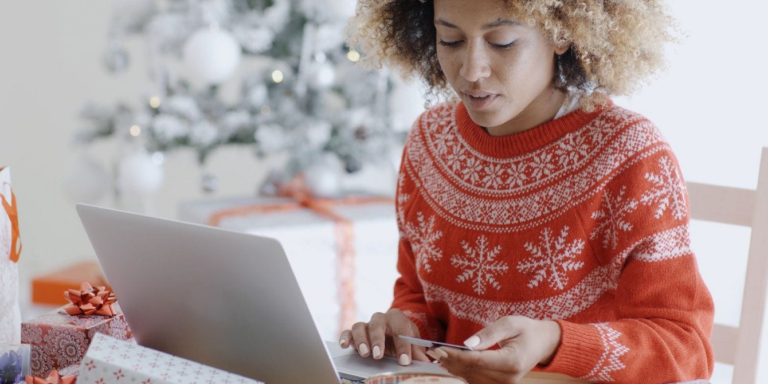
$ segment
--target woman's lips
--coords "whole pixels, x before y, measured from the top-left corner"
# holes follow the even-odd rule
[[[474,110],[480,110],[487,109],[496,99],[500,95],[496,94],[487,94],[488,96],[481,98],[475,98],[464,92],[462,92],[464,96],[465,104],[468,107]]]

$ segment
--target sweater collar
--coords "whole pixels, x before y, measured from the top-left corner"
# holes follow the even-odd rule
[[[520,133],[504,136],[492,136],[472,120],[463,102],[459,102],[455,108],[455,119],[460,134],[472,148],[487,156],[499,158],[505,158],[523,155],[544,147],[554,142],[568,134],[581,128],[598,115],[607,106],[613,104],[609,100],[607,105],[599,106],[592,113],[586,113],[582,109],[578,109],[563,116]]]

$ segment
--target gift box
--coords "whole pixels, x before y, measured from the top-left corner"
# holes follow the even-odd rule
[[[16,199],[11,187],[10,167],[0,167],[0,345],[19,344],[21,319],[18,297],[19,292],[18,273],[18,261],[22,248],[19,231],[18,213]]]
[[[81,282],[86,281],[95,286],[104,286],[111,291],[111,287],[107,283],[103,273],[97,261],[84,261],[35,278],[32,280],[32,301],[37,304],[52,305],[63,305],[68,302],[61,293],[71,289],[76,289],[81,286]]]
[[[228,383],[233,384],[263,384],[258,381],[230,373],[174,356],[113,338],[102,334],[97,334],[81,364],[77,384],[130,383],[179,384]]]
[[[121,340],[129,340],[132,335],[118,304],[113,305],[116,316],[86,315],[69,315],[64,307],[48,313],[26,322],[22,323],[21,331],[23,343],[31,344],[31,354],[30,363],[32,376],[46,378],[54,368],[69,375],[77,371],[71,367],[79,365],[94,337],[98,334],[106,334]]]
[[[283,245],[305,299],[322,336],[325,340],[336,340],[341,329],[348,328],[356,321],[369,319],[373,313],[387,311],[393,299],[393,286],[398,275],[396,266],[399,237],[396,222],[394,201],[389,197],[351,197],[337,199],[311,200],[259,197],[193,201],[181,204],[179,211],[180,220],[275,238]]]

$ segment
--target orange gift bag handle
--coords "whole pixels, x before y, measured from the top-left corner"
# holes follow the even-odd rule
[[[12,237],[10,257],[10,260],[17,263],[22,250],[22,246],[20,238],[18,215],[15,194],[11,190],[11,204],[9,204],[4,195],[0,195],[0,199],[2,199],[2,204],[11,221],[12,233]]]

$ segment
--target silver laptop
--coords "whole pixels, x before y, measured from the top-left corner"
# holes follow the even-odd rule
[[[415,362],[409,367],[400,367],[393,357],[376,361],[361,358],[352,349],[342,350],[335,342],[323,343],[282,247],[275,239],[79,204],[77,210],[91,243],[137,342],[141,345],[272,384],[293,384],[311,381],[318,384],[339,384],[340,377],[358,380],[380,373],[401,371],[444,372],[434,364]]]

